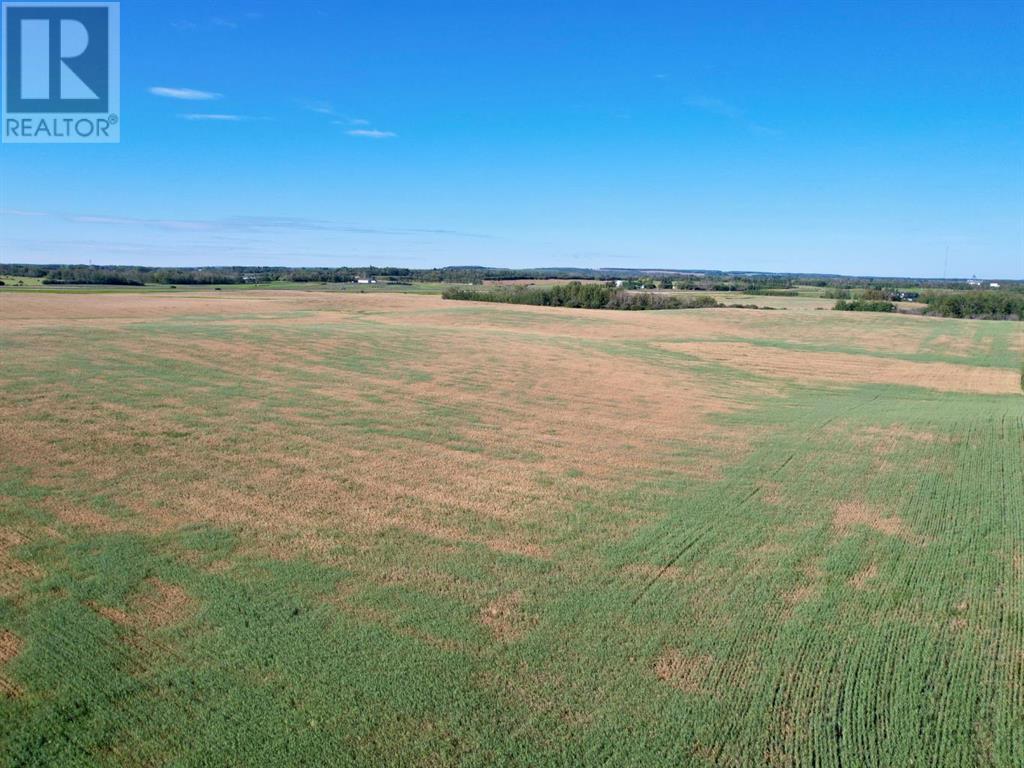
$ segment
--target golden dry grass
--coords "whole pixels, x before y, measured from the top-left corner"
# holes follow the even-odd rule
[[[13,550],[22,545],[28,543],[29,538],[15,529],[0,526],[0,597],[10,597],[18,593],[26,580],[39,579],[44,575],[41,569],[32,563],[24,561],[16,556]],[[0,507],[2,507],[2,499],[0,499]]]
[[[710,692],[707,684],[708,678],[714,667],[715,661],[712,656],[705,654],[688,656],[673,648],[667,648],[654,662],[654,672],[658,679],[674,687],[691,694],[700,694]]]
[[[0,633],[0,665],[6,664],[14,658],[19,653],[21,646],[21,640],[13,633],[7,630],[2,630]]]
[[[446,542],[474,542],[497,551],[544,558],[548,552],[537,525],[565,515],[587,494],[668,471],[711,480],[746,451],[756,433],[710,426],[712,417],[744,409],[762,385],[741,379],[714,387],[700,372],[603,349],[601,344],[631,340],[773,378],[816,384],[897,383],[945,391],[1004,393],[1019,387],[1015,371],[834,353],[771,349],[741,342],[667,342],[666,338],[767,334],[778,313],[730,310],[643,313],[560,310],[525,306],[475,307],[425,296],[307,292],[188,293],[174,294],[5,295],[2,311],[8,329],[88,327],[123,333],[96,350],[99,361],[130,356],[150,364],[173,363],[254,385],[214,418],[194,396],[166,393],[156,408],[122,402],[114,391],[93,401],[89,420],[69,435],[66,421],[40,419],[55,399],[75,394],[73,379],[40,387],[38,398],[14,411],[0,404],[0,448],[6,460],[33,467],[36,481],[69,489],[85,474],[97,484],[114,483],[117,502],[136,515],[117,519],[60,496],[48,502],[57,519],[97,531],[168,530],[205,521],[251,529],[254,544],[282,552],[326,553],[343,533],[360,536],[395,527]],[[147,335],[129,333],[137,323],[206,316],[240,334],[301,330],[301,336],[265,343],[165,334],[156,348]],[[448,431],[434,414],[440,408],[465,413],[450,439],[420,450],[416,439],[375,437],[372,422],[380,412],[382,432],[394,432],[396,421]],[[252,414],[295,383],[296,377],[313,378],[305,388],[323,413],[292,404],[275,406],[272,420],[252,419]],[[381,350],[379,369],[361,370],[337,365],[344,355],[375,357],[375,344],[401,345],[401,328],[418,335],[414,352]],[[182,414],[210,425],[188,437],[190,451],[162,436],[175,430]],[[891,344],[921,345],[926,335],[911,322]],[[824,332],[804,318],[790,324],[796,338],[812,338]],[[33,352],[40,359],[64,353],[60,340],[39,342]],[[367,430],[334,425],[321,417],[357,416],[370,426]],[[784,501],[781,485],[766,480],[762,495],[769,505]],[[929,435],[895,431],[884,440],[929,440]],[[678,442],[697,447],[683,463],[672,457]],[[246,425],[245,451],[238,451],[235,429]],[[159,482],[148,476],[148,465],[166,469]],[[853,518],[840,512],[836,525],[844,530]],[[885,518],[861,521],[886,531]]]
[[[801,568],[797,585],[783,594],[783,601],[785,605],[783,616],[789,617],[798,606],[807,601],[812,599],[820,593],[825,575],[819,559],[815,558]]]
[[[146,581],[143,592],[135,595],[126,610],[108,606],[94,605],[96,611],[117,624],[139,631],[165,627],[178,623],[187,615],[191,600],[180,586],[166,583],[157,578],[151,578]]]
[[[449,542],[475,542],[501,552],[544,558],[546,549],[529,524],[566,515],[582,495],[631,477],[654,476],[672,462],[675,470],[707,478],[719,470],[723,455],[744,451],[747,436],[711,428],[707,417],[739,408],[739,398],[712,392],[696,376],[592,349],[568,352],[560,343],[540,344],[513,331],[489,335],[486,346],[475,344],[478,325],[461,346],[430,333],[438,326],[437,298],[379,295],[335,297],[313,293],[233,296],[15,296],[3,307],[11,322],[43,323],[58,327],[71,320],[130,330],[134,322],[212,313],[241,330],[311,323],[309,314],[268,321],[270,308],[314,313],[321,323],[371,312],[385,331],[395,321],[425,333],[418,350],[379,371],[350,370],[336,364],[339,354],[374,355],[372,343],[341,328],[321,336],[307,334],[299,344],[240,344],[218,339],[164,336],[159,348],[129,332],[108,342],[96,357],[128,356],[150,364],[170,361],[240,381],[257,382],[255,397],[232,399],[229,413],[214,419],[223,429],[207,429],[189,438],[190,451],[162,436],[175,430],[179,417],[209,418],[201,402],[164,397],[159,408],[132,406],[112,392],[93,404],[88,423],[77,424],[71,437],[66,422],[41,419],[55,398],[73,392],[70,383],[49,384],[34,403],[13,411],[0,404],[0,442],[7,457],[33,467],[37,481],[70,489],[85,473],[98,484],[122,480],[116,500],[136,516],[116,519],[67,498],[52,502],[51,511],[62,521],[99,531],[166,530],[203,521],[252,529],[256,539],[285,551],[324,552],[345,532],[363,536],[394,527]],[[442,428],[431,412],[452,408],[471,417],[456,427],[456,444],[436,444],[423,451],[401,435],[389,440],[363,430],[332,426],[297,404],[275,408],[273,421],[251,419],[267,397],[277,397],[298,375],[317,377],[307,388],[328,417],[358,416],[372,423],[377,413],[387,413],[381,431],[394,431],[396,419],[421,428]],[[670,460],[673,442],[682,438],[710,449],[684,465]],[[228,450],[239,422],[247,426],[246,451]],[[469,531],[459,520],[491,520],[490,533]],[[156,481],[146,467],[161,466],[169,477]],[[38,348],[39,356],[60,353],[60,346]],[[367,406],[366,392],[373,393],[378,405]],[[422,378],[404,380],[411,371]]]
[[[858,527],[865,527],[889,536],[899,537],[914,543],[924,543],[924,539],[910,530],[901,518],[897,515],[887,514],[878,508],[861,501],[845,501],[838,504],[833,518],[834,527],[841,534],[846,534],[854,530]]]
[[[871,582],[878,576],[878,568],[876,563],[872,562],[864,568],[859,571],[850,579],[849,584],[856,589],[864,589],[869,587]]]
[[[924,362],[839,353],[770,349],[742,342],[687,342],[664,345],[669,349],[760,375],[791,380],[802,383],[844,385],[879,383],[921,387],[943,392],[961,392],[985,394],[1013,394],[1020,389],[1019,374],[1012,370],[935,362]]]
[[[14,697],[21,694],[21,687],[5,674],[5,666],[20,653],[23,644],[21,638],[4,628],[0,633],[0,695]]]
[[[510,642],[516,640],[522,634],[529,622],[529,617],[524,615],[522,607],[523,595],[519,592],[513,592],[493,600],[480,611],[480,622],[494,634],[495,638],[503,642]]]

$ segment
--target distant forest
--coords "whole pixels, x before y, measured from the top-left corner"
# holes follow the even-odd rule
[[[547,287],[528,288],[524,287],[501,287],[488,290],[482,290],[453,286],[445,289],[442,295],[446,299],[578,308],[628,310],[685,309],[716,307],[724,306],[709,295],[690,296],[685,298],[678,295],[654,292],[634,292],[612,287],[600,282],[587,282],[574,281]]]
[[[572,268],[508,269],[475,266],[451,266],[431,269],[367,266],[363,267],[307,268],[240,266],[236,267],[192,267],[172,268],[125,266],[0,264],[0,273],[6,276],[38,278],[46,285],[110,285],[137,286],[147,284],[202,285],[285,282],[330,283],[350,283],[371,278],[383,282],[400,283],[423,282],[462,284],[480,284],[487,280],[534,280],[548,278],[583,280],[623,281],[625,288],[652,288],[688,290],[738,291],[758,295],[790,295],[799,285],[834,289],[874,289],[885,291],[918,288],[968,290],[973,287],[963,280],[856,277],[808,274],[781,274],[695,270],[584,269]],[[1024,282],[1002,282],[1003,290],[1024,291]]]

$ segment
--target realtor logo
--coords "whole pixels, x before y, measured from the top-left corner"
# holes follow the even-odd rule
[[[2,139],[4,143],[51,143],[118,142],[120,137],[119,24],[119,2],[49,3],[3,2],[3,86]]]

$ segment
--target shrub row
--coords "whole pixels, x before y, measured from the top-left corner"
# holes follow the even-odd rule
[[[707,308],[723,306],[712,297],[704,295],[689,297],[684,297],[653,293],[633,293],[625,291],[616,291],[604,308],[622,310],[690,309],[699,308]]]
[[[446,289],[442,294],[444,299],[599,309],[632,310],[680,309],[714,307],[722,306],[711,296],[684,297],[652,293],[636,293],[614,289],[603,284],[571,282],[544,288],[519,287],[476,290],[471,288],[453,287]]]
[[[833,309],[843,311],[891,312],[895,311],[895,305],[887,301],[861,300],[838,300]]]
[[[924,294],[921,300],[928,305],[925,313],[945,317],[991,319],[1011,319],[1018,320],[1024,317],[1024,294],[1016,292],[998,291],[966,291],[962,292],[929,292]]]
[[[544,288],[520,287],[507,288],[477,289],[457,287],[446,288],[442,295],[446,299],[553,306],[584,308],[605,308],[611,297],[614,290],[603,284],[595,283],[583,284],[578,281]]]

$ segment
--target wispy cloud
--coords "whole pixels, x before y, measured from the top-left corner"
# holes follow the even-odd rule
[[[371,121],[366,119],[346,116],[337,112],[331,102],[327,101],[310,101],[302,103],[303,108],[316,113],[325,115],[336,118],[331,121],[332,124],[342,126],[369,126]]]
[[[54,215],[75,223],[114,226],[128,226],[154,228],[164,230],[236,233],[240,232],[295,231],[318,231],[376,235],[439,235],[457,237],[490,238],[488,235],[438,228],[378,227],[350,225],[328,220],[283,216],[263,216],[257,215],[224,217],[215,219],[161,219],[83,214],[57,214],[39,213],[38,215]]]
[[[219,16],[214,16],[199,21],[184,19],[171,22],[173,28],[180,31],[190,31],[200,29],[211,29],[232,30],[237,29],[243,24],[238,19]],[[264,13],[257,11],[243,13],[241,18],[248,22],[259,21],[264,18]]]
[[[78,223],[101,224],[109,224],[116,225],[137,223],[137,220],[125,218],[103,216],[81,215],[68,216],[69,220]]]
[[[320,114],[328,115],[332,116],[336,114],[331,103],[327,101],[313,101],[309,102],[303,102],[302,106],[308,110]]]
[[[122,225],[133,226],[143,225],[167,230],[192,231],[211,231],[220,228],[215,222],[199,220],[147,219],[119,217],[86,215],[74,215],[67,217],[69,221],[76,223],[122,226]]]
[[[222,94],[218,93],[187,88],[178,88],[158,86],[149,87],[149,92],[154,95],[181,100],[213,100],[221,98]]]
[[[720,99],[698,96],[686,100],[687,106],[716,115],[733,119],[737,119],[743,116],[743,111],[737,107]]]
[[[180,115],[183,119],[191,121],[207,121],[230,122],[237,122],[252,119],[246,116],[234,114],[216,113],[188,113]]]
[[[700,96],[687,99],[684,103],[693,108],[720,117],[737,122],[744,126],[749,133],[753,135],[767,137],[774,137],[782,135],[780,131],[756,122],[748,118],[744,110],[732,104],[720,99]]]
[[[395,137],[397,136],[396,132],[377,130],[379,129],[355,129],[347,131],[348,135],[353,136],[379,139]]]
[[[336,110],[331,102],[324,100],[316,100],[312,101],[303,101],[299,102],[303,109],[334,118],[329,122],[333,125],[349,128],[346,133],[351,136],[378,139],[390,138],[398,136],[395,132],[371,128],[371,121],[363,118],[353,117],[341,114]]]
[[[17,209],[9,209],[5,208],[0,210],[0,215],[14,216],[19,217],[38,217],[48,215],[44,212],[32,211]]]

